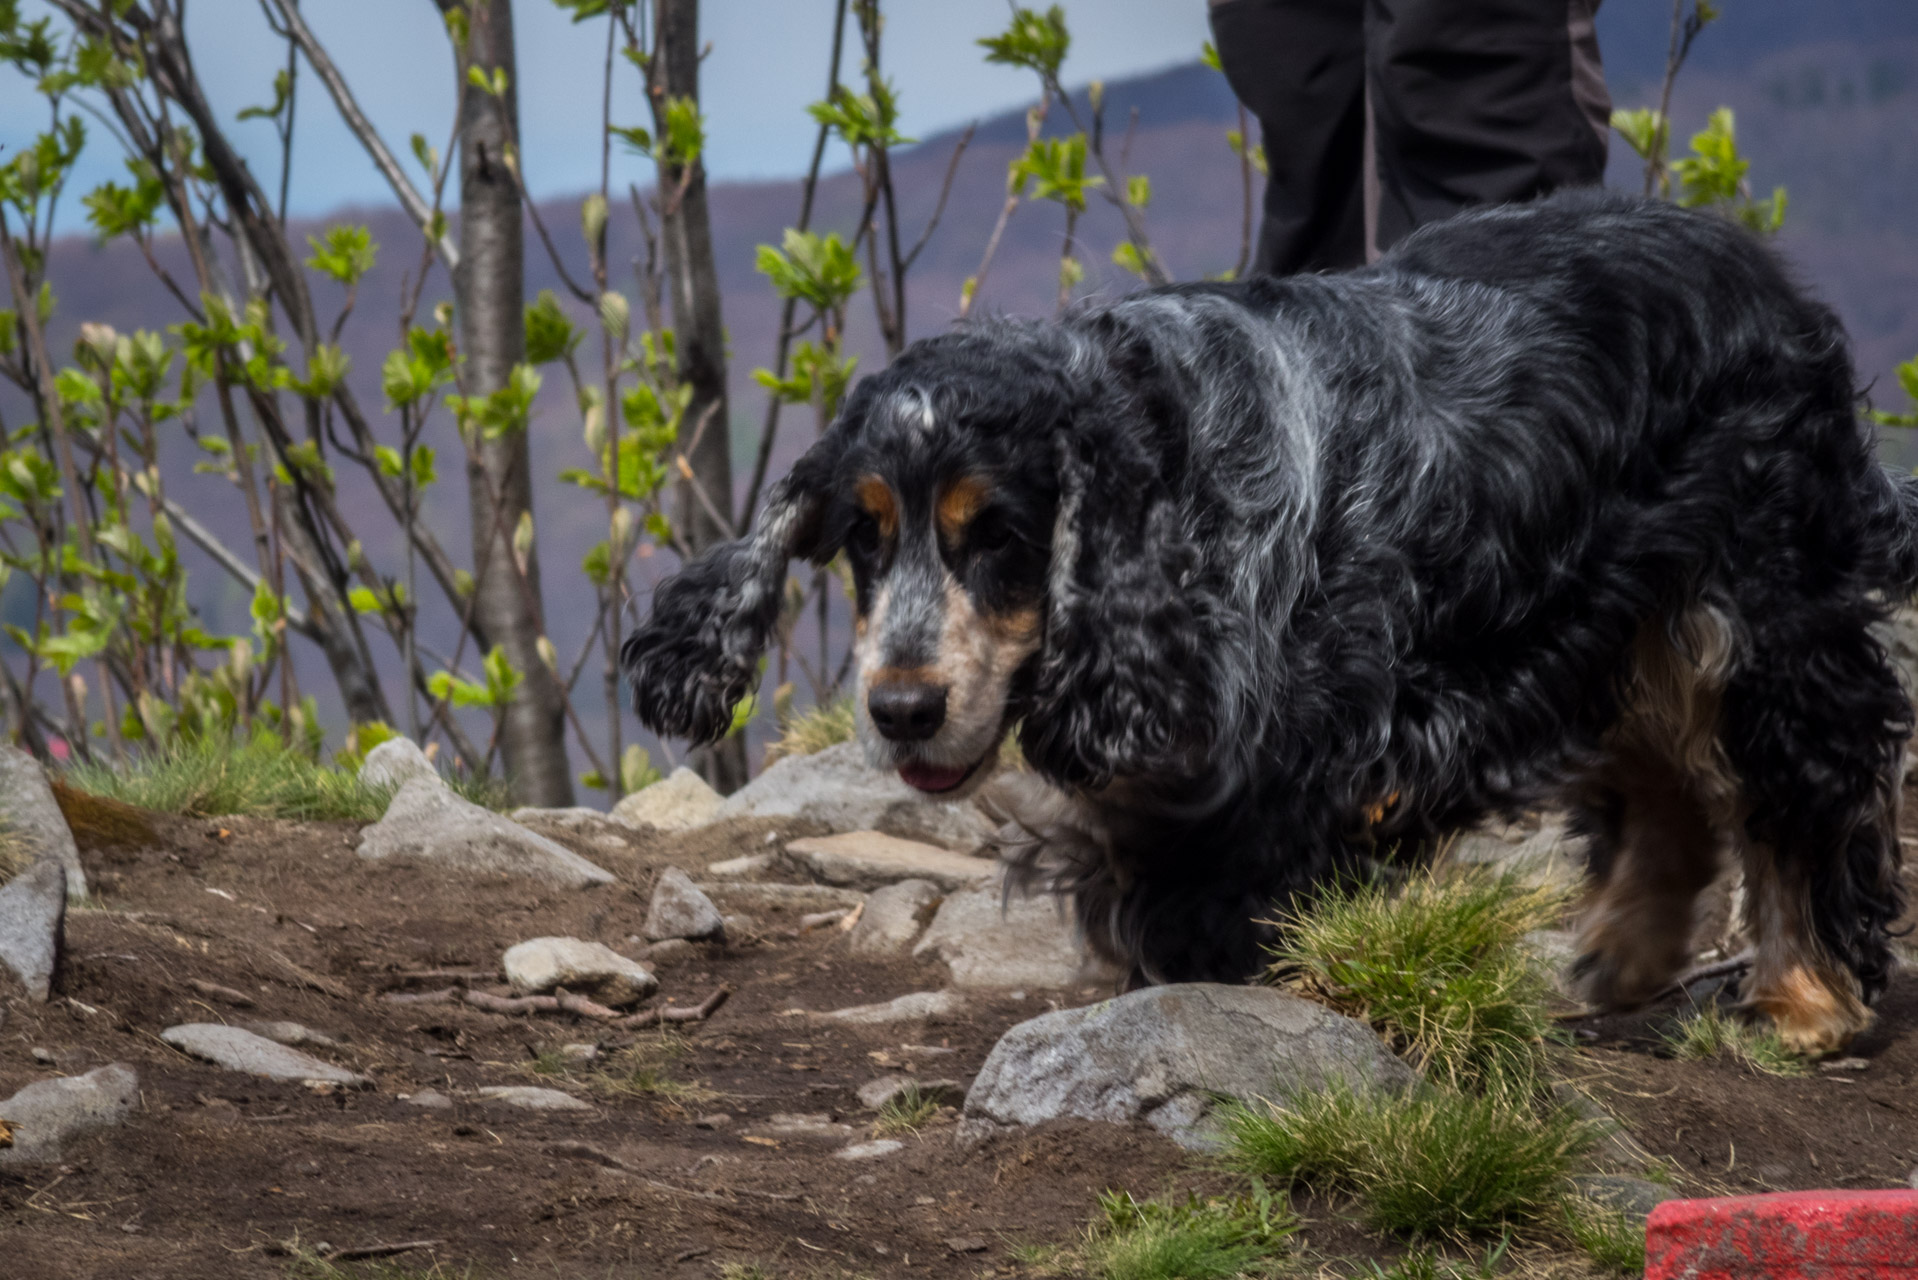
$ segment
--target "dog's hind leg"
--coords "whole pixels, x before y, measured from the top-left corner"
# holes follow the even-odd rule
[[[1752,651],[1726,691],[1723,744],[1743,784],[1743,819],[1735,836],[1747,878],[1747,922],[1757,954],[1743,993],[1750,1008],[1769,1017],[1789,1047],[1814,1056],[1839,1050],[1872,1021],[1866,1005],[1885,986],[1892,965],[1887,929],[1902,908],[1896,828],[1903,744],[1911,728],[1911,706],[1868,625],[1873,610],[1861,603],[1803,598],[1770,601],[1753,626]]]
[[[1617,721],[1605,737],[1606,757],[1576,793],[1576,819],[1588,839],[1593,886],[1581,927],[1579,956],[1571,972],[1575,989],[1589,1004],[1628,1009],[1663,991],[1688,962],[1696,901],[1717,872],[1721,820],[1736,796],[1718,741],[1723,690],[1735,659],[1734,631],[1722,612],[1701,604],[1671,622],[1648,623],[1637,638]]]

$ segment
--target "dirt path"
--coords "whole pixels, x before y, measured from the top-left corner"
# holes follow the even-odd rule
[[[800,931],[799,910],[756,909],[753,932],[659,970],[665,996],[689,1006],[723,985],[734,994],[712,1021],[612,1037],[571,1017],[510,1018],[457,1005],[401,1005],[378,997],[435,985],[407,977],[416,970],[493,970],[504,947],[533,936],[569,933],[635,952],[653,876],[668,864],[700,875],[709,862],[763,849],[770,831],[796,835],[793,823],[736,823],[681,837],[632,835],[619,850],[572,842],[622,879],[608,890],[547,891],[504,879],[457,884],[440,875],[361,864],[346,825],[156,819],[153,839],[82,842],[101,906],[69,915],[67,965],[53,1005],[0,1005],[0,1097],[31,1081],[125,1060],[139,1069],[143,1104],[129,1127],[83,1140],[63,1167],[32,1177],[0,1172],[0,1272],[10,1280],[286,1278],[285,1243],[353,1247],[416,1239],[440,1242],[407,1258],[485,1276],[713,1278],[720,1263],[759,1261],[773,1276],[1022,1275],[1014,1247],[1077,1238],[1106,1187],[1147,1195],[1221,1185],[1217,1173],[1152,1133],[1073,1124],[967,1151],[954,1146],[948,1111],[889,1155],[854,1162],[833,1155],[875,1122],[854,1091],[889,1071],[967,1082],[1005,1028],[1047,1009],[1101,998],[1097,990],[977,994],[950,1017],[878,1026],[841,1025],[804,1015],[943,986],[939,965],[854,961],[836,928]],[[1856,1049],[1865,1067],[1779,1081],[1726,1065],[1676,1063],[1655,1056],[1658,1013],[1593,1023],[1575,1069],[1689,1191],[1902,1185],[1918,1158],[1918,980],[1901,975],[1884,1004],[1881,1027]],[[181,1055],[157,1037],[176,1022],[294,1020],[342,1042],[318,1054],[372,1076],[376,1089],[325,1093],[238,1076]],[[590,1112],[537,1113],[473,1099],[491,1085],[557,1086],[591,1103]],[[1307,1234],[1321,1252],[1376,1251],[1332,1209]],[[194,983],[231,987],[253,1003],[237,1008]],[[565,1061],[567,1044],[597,1044],[597,1061]],[[429,1089],[451,1100],[443,1109],[404,1100]],[[776,1117],[813,1116],[813,1136]]]

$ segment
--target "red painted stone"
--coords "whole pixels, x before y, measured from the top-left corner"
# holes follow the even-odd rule
[[[1647,1280],[1918,1280],[1918,1190],[1813,1191],[1730,1198],[1667,1201],[1657,1206],[1647,1222]]]

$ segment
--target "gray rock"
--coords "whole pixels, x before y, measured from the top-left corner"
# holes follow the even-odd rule
[[[560,1090],[531,1086],[495,1086],[481,1088],[476,1092],[479,1098],[531,1110],[584,1112],[596,1110],[589,1104]]]
[[[943,897],[942,888],[928,880],[908,879],[876,890],[867,897],[864,909],[849,934],[849,945],[853,955],[878,958],[904,955],[923,931]]]
[[[389,739],[377,745],[365,755],[357,779],[368,788],[398,790],[410,780],[423,779],[443,787],[444,781],[419,746],[404,736]]]
[[[682,765],[666,778],[622,798],[612,811],[613,820],[635,826],[646,826],[667,831],[687,831],[708,825],[720,816],[722,797],[697,774]]]
[[[779,1113],[771,1116],[754,1130],[757,1134],[770,1137],[843,1141],[853,1136],[855,1132],[851,1126],[834,1121],[828,1113]]]
[[[892,1074],[875,1079],[858,1088],[855,1093],[862,1105],[871,1110],[877,1111],[907,1091],[916,1089],[922,1098],[930,1098],[942,1105],[959,1105],[965,1097],[965,1086],[957,1081],[948,1079],[922,1080],[912,1075]]]
[[[409,1105],[431,1110],[450,1110],[453,1105],[452,1100],[437,1090],[428,1086],[406,1097],[404,1101]]]
[[[1448,853],[1453,863],[1480,865],[1516,872],[1527,882],[1576,885],[1584,878],[1583,862],[1562,815],[1549,816],[1534,832],[1518,826],[1492,824],[1458,836]]]
[[[311,1046],[321,1048],[338,1048],[340,1041],[296,1022],[286,1021],[267,1021],[245,1024],[245,1029],[274,1042],[291,1047]]]
[[[230,1070],[274,1080],[300,1082],[314,1081],[351,1087],[372,1087],[369,1078],[313,1057],[239,1027],[211,1024],[185,1024],[164,1029],[160,1038],[184,1052]]]
[[[860,891],[824,885],[707,881],[696,883],[696,887],[723,908],[808,912],[853,907],[864,901],[866,895]]]
[[[980,888],[950,894],[940,905],[928,929],[913,950],[914,957],[942,959],[950,968],[952,986],[963,988],[1058,988],[1110,980],[1109,968],[1087,953],[1052,897],[1003,899],[997,888]]]
[[[698,954],[698,949],[690,942],[683,939],[668,939],[646,947],[644,953],[645,962],[652,968],[671,967],[689,960]]]
[[[561,888],[577,888],[614,882],[615,876],[555,842],[457,796],[434,777],[433,781],[416,777],[402,784],[381,820],[363,831],[357,855],[369,861],[445,868],[476,873],[499,873],[521,876]]]
[[[606,813],[589,808],[575,806],[559,808],[522,807],[509,812],[510,820],[525,825],[541,826],[563,832],[573,838],[611,852],[625,852],[633,829],[627,824],[614,820]]]
[[[685,872],[676,867],[668,867],[657,877],[651,898],[645,929],[646,936],[655,942],[671,939],[702,940],[722,938],[724,934],[724,923],[720,912],[711,899],[694,884]]]
[[[1594,1174],[1574,1176],[1571,1181],[1576,1190],[1587,1199],[1623,1214],[1642,1219],[1647,1217],[1662,1202],[1679,1198],[1679,1194],[1666,1187],[1642,1178],[1620,1175]]]
[[[909,879],[929,880],[948,891],[977,886],[993,877],[998,865],[992,860],[958,853],[919,841],[907,840],[871,830],[793,840],[785,846],[786,859],[795,869],[827,884],[871,890]]]
[[[138,1076],[131,1066],[115,1063],[79,1076],[33,1082],[0,1103],[0,1119],[12,1133],[12,1146],[0,1147],[0,1168],[61,1160],[68,1143],[86,1133],[119,1125],[129,1115],[138,1098]]]
[[[64,866],[56,859],[44,858],[0,887],[0,979],[10,978],[21,986],[31,1000],[46,1002],[61,955],[67,897]]]
[[[647,967],[600,944],[571,937],[541,937],[522,942],[506,950],[501,963],[508,981],[516,995],[545,993],[561,988],[611,1006],[634,1004],[657,991],[659,983]]]
[[[848,741],[810,755],[783,757],[721,804],[717,817],[793,817],[819,822],[835,832],[876,830],[968,852],[983,846],[992,830],[983,815],[970,801],[940,802],[910,788],[895,775],[870,768],[859,744]]]
[[[840,1022],[865,1025],[874,1025],[939,1018],[956,1014],[965,1007],[965,998],[953,990],[910,993],[882,1003],[851,1007],[815,1015]]]
[[[1062,1118],[1128,1123],[1142,1119],[1184,1146],[1201,1150],[1217,1146],[1208,1121],[1216,1096],[1277,1097],[1291,1087],[1315,1088],[1334,1080],[1401,1088],[1415,1079],[1412,1070],[1394,1056],[1369,1027],[1301,998],[1267,988],[1210,984],[1183,984],[1143,989],[1093,1006],[1051,1012],[1012,1027],[993,1048],[967,1097],[960,1129],[961,1142],[976,1142],[1001,1131]]]
[[[876,1158],[891,1154],[903,1149],[905,1144],[901,1141],[892,1139],[878,1139],[852,1144],[834,1153],[835,1158],[854,1161]]]
[[[49,858],[57,861],[66,871],[66,894],[74,902],[87,896],[88,886],[73,837],[42,766],[28,752],[12,746],[0,745],[0,825],[25,840],[30,860]]]

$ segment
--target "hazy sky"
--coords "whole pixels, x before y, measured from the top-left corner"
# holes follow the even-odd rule
[[[705,0],[701,36],[712,48],[703,70],[702,93],[709,122],[708,169],[719,178],[784,177],[804,171],[815,129],[803,107],[822,96],[829,56],[833,0]],[[449,46],[432,0],[304,0],[308,21],[338,62],[362,106],[401,155],[416,130],[443,148],[451,119],[453,76]],[[888,0],[883,62],[900,91],[904,130],[915,137],[1028,102],[1036,94],[1031,74],[986,64],[973,40],[1003,28],[1010,8],[1003,0]],[[522,124],[529,184],[540,195],[580,192],[596,184],[605,23],[574,26],[546,0],[515,0]],[[1207,37],[1204,0],[1064,0],[1073,43],[1064,71],[1069,82],[1116,77],[1192,60]],[[270,101],[272,75],[284,62],[284,45],[269,32],[256,0],[189,0],[188,31],[195,62],[215,107],[230,120],[242,107]],[[386,202],[389,192],[338,117],[320,82],[302,66],[291,204],[300,213],[318,213],[356,202]],[[20,74],[0,68],[0,142],[11,152],[44,126],[44,111]],[[277,187],[278,157],[270,124],[255,120],[231,128],[265,186]],[[79,189],[121,172],[116,143],[96,128]],[[636,73],[621,61],[616,72],[615,123],[642,124]],[[646,177],[651,164],[615,150],[615,182]],[[29,18],[46,11],[42,0],[24,0]],[[78,226],[77,206],[64,210],[64,226]],[[856,73],[858,61],[849,51],[845,70]]]

